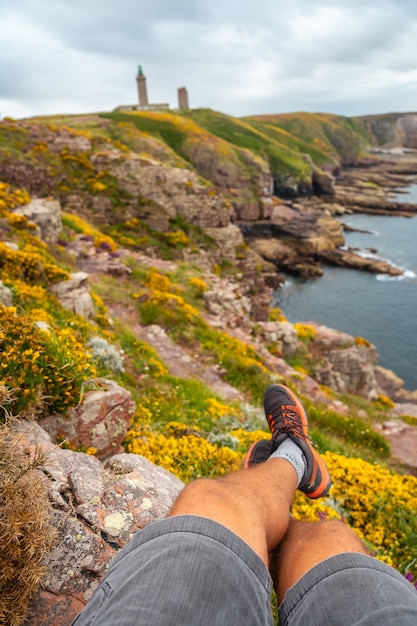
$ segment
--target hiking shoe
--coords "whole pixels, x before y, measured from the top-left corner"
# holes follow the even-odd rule
[[[304,408],[294,392],[282,385],[272,385],[266,389],[264,396],[264,405],[266,417],[271,431],[272,437],[270,444],[272,454],[287,437],[291,438],[301,449],[305,456],[306,462],[305,472],[298,489],[304,492],[309,498],[315,499],[327,494],[331,486],[331,479],[327,468],[319,453],[315,450],[308,435],[308,420]]]
[[[269,457],[271,453],[271,449],[270,440],[262,439],[251,444],[246,454],[242,467],[243,469],[247,469],[255,465],[265,462]]]

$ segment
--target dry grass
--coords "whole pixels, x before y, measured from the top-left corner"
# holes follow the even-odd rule
[[[24,622],[30,600],[40,584],[45,571],[43,563],[45,554],[54,546],[55,532],[52,524],[46,479],[38,468],[46,462],[45,456],[35,447],[35,451],[29,451],[22,446],[22,439],[10,428],[14,419],[7,416],[6,405],[12,400],[4,388],[0,386],[0,397],[3,401],[2,409],[6,414],[6,422],[0,425],[0,543],[1,547],[0,568],[0,623],[9,626],[16,626]]]

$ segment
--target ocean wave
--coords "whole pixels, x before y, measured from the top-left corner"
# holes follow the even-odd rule
[[[403,274],[398,276],[392,276],[384,274],[377,274],[375,278],[379,281],[401,281],[408,280],[412,281],[417,279],[417,276],[413,271],[409,270],[405,270]]]

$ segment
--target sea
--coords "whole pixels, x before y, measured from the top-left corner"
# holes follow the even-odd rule
[[[417,389],[417,215],[410,218],[359,214],[343,215],[341,221],[355,228],[366,232],[345,232],[345,246],[358,248],[361,255],[372,255],[388,261],[404,270],[403,276],[397,277],[371,274],[343,268],[326,268],[322,277],[313,281],[309,281],[287,277],[284,285],[275,294],[274,305],[281,308],[290,322],[314,321],[369,340],[376,346],[379,355],[378,364],[393,371],[404,380],[404,387],[409,390]],[[391,198],[397,202],[417,203],[417,184],[413,184]]]

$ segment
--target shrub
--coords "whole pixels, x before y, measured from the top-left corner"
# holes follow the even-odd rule
[[[99,361],[102,366],[111,371],[117,374],[123,373],[124,369],[122,359],[120,353],[114,345],[110,344],[103,338],[97,336],[92,338],[87,342],[86,346],[91,350],[92,356],[95,360]]]
[[[55,531],[52,525],[52,519],[47,486],[41,474],[35,470],[46,461],[38,450],[29,456],[21,446],[17,437],[10,428],[11,421],[7,420],[6,424],[0,424],[0,528],[1,550],[0,587],[0,623],[14,626],[23,625],[31,598],[38,588],[45,573],[43,563],[44,555],[54,547]],[[8,399],[8,393],[4,386],[0,386],[0,396],[3,400],[3,409],[5,412],[4,401]]]
[[[147,427],[136,427],[129,431],[127,441],[127,450],[144,456],[154,463],[159,465],[172,472],[180,479],[186,481],[203,476],[222,475],[240,469],[241,456],[228,447],[220,447],[208,442],[205,438],[192,434],[168,435],[153,432]],[[169,422],[167,428],[169,433]]]
[[[18,279],[28,283],[34,283],[46,286],[69,278],[68,272],[60,268],[54,263],[43,258],[39,253],[26,250],[13,250],[5,244],[0,241],[0,278],[5,280]]]
[[[0,367],[0,384],[15,390],[16,401],[12,405],[11,411],[16,415],[24,410],[43,411],[59,411],[77,403],[82,384],[86,379],[95,377],[97,373],[87,352],[73,330],[67,329],[48,332],[40,330],[28,316],[17,315],[15,307],[5,307],[0,304],[0,349],[2,356]]]

